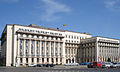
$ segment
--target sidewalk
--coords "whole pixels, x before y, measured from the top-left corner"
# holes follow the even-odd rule
[[[80,69],[87,68],[87,65],[83,65],[75,66],[70,66],[58,65],[57,67],[57,65],[53,68],[67,68],[65,69],[69,68],[67,69],[72,68],[79,68]]]

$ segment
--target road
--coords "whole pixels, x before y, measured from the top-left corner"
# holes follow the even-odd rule
[[[81,67],[83,68],[79,67],[74,67],[72,66],[68,67],[70,66],[66,67],[68,66],[64,67],[58,67],[60,66],[51,68],[43,67],[0,67],[0,72],[120,72],[120,68],[108,68],[110,69],[102,68],[87,68],[83,67],[85,68]]]

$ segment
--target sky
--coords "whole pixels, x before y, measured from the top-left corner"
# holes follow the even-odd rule
[[[91,34],[94,36],[100,36],[113,38],[120,39],[120,0],[0,0],[0,36],[6,24],[19,24],[24,25],[35,24],[39,26],[54,28],[59,28],[65,30],[80,32],[86,32]],[[63,26],[63,24],[66,24],[66,26]]]

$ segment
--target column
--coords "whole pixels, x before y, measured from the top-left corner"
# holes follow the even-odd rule
[[[23,65],[27,64],[26,63],[26,58],[23,58]]]
[[[51,42],[49,42],[49,56],[50,54],[49,59],[49,63],[52,64],[52,62],[51,58],[52,60],[51,55]]]
[[[54,43],[54,54],[53,54],[55,58],[55,41]]]
[[[26,55],[25,51],[26,52],[25,48],[26,49],[25,41],[27,40],[24,39],[23,43],[24,41],[23,46],[24,48],[23,53],[24,57]]]
[[[34,46],[35,50],[34,48],[34,54],[36,58],[36,41],[35,39]]]
[[[34,59],[34,64],[37,64],[36,52],[36,47],[37,49],[36,43],[37,43],[35,39],[34,45],[34,49],[35,47],[34,52],[34,56],[35,54]]]
[[[29,40],[29,53],[28,64],[31,65],[31,40]]]
[[[58,64],[60,64],[60,43],[58,43]]]
[[[18,66],[20,66],[20,58],[17,58],[16,68]]]
[[[39,52],[40,56],[39,61],[41,65],[42,63],[42,45],[40,40],[39,46],[40,50],[39,48],[40,52],[39,50],[40,54]]]
[[[44,63],[47,62],[47,59],[46,56],[47,58],[46,53],[46,42],[44,42]]]
[[[17,47],[18,50],[17,57],[21,56],[20,55],[20,40],[18,38],[18,49]]]
[[[62,45],[63,45],[62,48],[62,64],[65,64],[66,62],[65,51],[65,40]]]
[[[54,43],[54,55],[53,53],[54,57],[53,60],[54,58],[54,64],[56,64],[56,60],[55,51],[55,41]]]
[[[31,65],[32,63],[31,59],[33,58],[29,57],[28,60],[28,64]]]

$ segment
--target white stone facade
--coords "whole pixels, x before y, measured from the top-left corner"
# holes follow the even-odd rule
[[[75,32],[66,31],[62,30],[47,28],[35,26],[28,26],[13,24],[7,24],[2,34],[1,39],[2,56],[4,65],[7,66],[24,65],[39,64],[43,64],[47,63],[52,64],[63,64],[73,62],[77,62],[77,53],[79,46],[80,40],[92,37],[90,34]]]
[[[82,60],[81,62],[88,62],[101,61],[105,62],[108,61],[108,57],[111,61],[112,62],[119,62],[119,49],[120,51],[119,46],[120,46],[119,43],[120,43],[118,39],[114,39],[102,37],[91,37],[93,38],[83,39],[82,38],[81,42],[79,50],[81,54],[79,57],[81,61]]]

